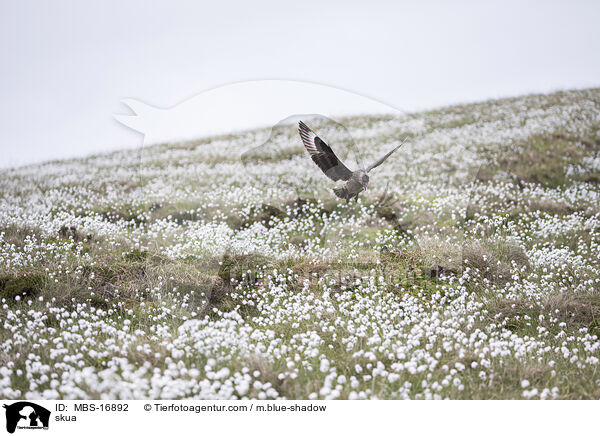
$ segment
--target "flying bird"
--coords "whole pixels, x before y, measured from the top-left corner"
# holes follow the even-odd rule
[[[335,154],[332,149],[303,122],[300,120],[298,130],[304,146],[317,166],[333,181],[337,181],[341,180],[347,182],[341,187],[334,188],[333,191],[337,197],[344,199],[348,202],[353,198],[357,199],[359,194],[364,190],[368,189],[369,178],[368,173],[373,169],[382,164],[387,158],[404,144],[404,141],[365,169],[359,169],[355,171],[351,171]]]

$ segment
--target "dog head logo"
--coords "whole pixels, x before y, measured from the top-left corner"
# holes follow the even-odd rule
[[[361,95],[334,87],[312,83],[288,80],[259,80],[240,82],[222,86],[202,92],[170,108],[160,108],[149,105],[135,99],[125,99],[120,101],[135,113],[127,115],[119,114],[115,115],[116,120],[128,127],[144,134],[144,145],[187,140],[195,140],[199,138],[225,134],[260,127],[273,126],[285,119],[297,114],[319,114],[332,118],[360,113],[367,114],[384,114],[403,115],[401,111],[389,105]]]
[[[22,429],[48,429],[49,425],[50,411],[43,407],[31,402],[22,401],[8,405],[4,405],[6,416],[6,428],[9,433],[14,433],[17,428]]]

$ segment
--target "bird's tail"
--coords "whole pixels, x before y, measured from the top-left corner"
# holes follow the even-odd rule
[[[346,187],[344,186],[341,187],[333,189],[334,194],[338,197],[344,199],[348,199],[348,191]]]

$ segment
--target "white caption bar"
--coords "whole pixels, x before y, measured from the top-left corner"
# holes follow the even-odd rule
[[[434,401],[427,402],[375,401],[199,401],[140,400],[134,401],[32,401],[0,400],[4,406],[0,434],[32,435],[116,435],[131,432],[144,435],[187,434],[259,434],[263,435],[314,434],[396,434],[420,435],[425,434],[461,435],[518,434],[583,434],[593,429],[598,403],[594,401],[547,402],[537,401]],[[44,433],[35,433],[41,429],[45,429]]]

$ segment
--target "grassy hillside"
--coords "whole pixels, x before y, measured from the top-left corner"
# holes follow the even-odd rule
[[[350,133],[360,151],[358,158],[365,165],[408,135],[408,144],[373,172],[370,188],[356,203],[345,204],[334,197],[331,183],[308,158],[292,125],[184,143],[171,144],[0,171],[0,398],[361,398],[545,399],[600,398],[600,89],[591,89],[492,101],[394,117],[361,116],[341,120],[342,125],[315,120],[311,123],[352,167],[357,157],[350,146]]]

